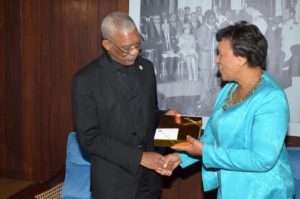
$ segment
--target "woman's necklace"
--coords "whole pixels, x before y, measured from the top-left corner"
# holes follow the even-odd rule
[[[231,107],[235,105],[241,104],[242,103],[250,97],[257,89],[260,85],[263,79],[263,78],[262,74],[256,83],[253,87],[245,96],[240,98],[233,104],[233,96],[234,90],[233,90],[236,84],[232,85],[232,86],[226,96],[224,103],[222,107],[222,109],[224,112],[228,110]]]

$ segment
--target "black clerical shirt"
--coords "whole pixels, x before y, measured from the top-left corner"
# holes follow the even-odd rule
[[[122,93],[126,100],[132,120],[131,120],[133,124],[134,130],[137,135],[139,140],[139,144],[144,144],[145,137],[146,133],[146,128],[144,123],[142,111],[141,95],[141,86],[142,80],[138,70],[140,70],[137,63],[134,64],[130,66],[124,66],[113,61],[112,60],[113,63],[114,71]]]

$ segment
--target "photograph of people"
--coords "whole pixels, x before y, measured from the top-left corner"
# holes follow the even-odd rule
[[[218,95],[204,133],[199,140],[187,136],[187,143],[171,147],[179,152],[167,155],[167,161],[175,165],[173,169],[180,164],[183,168],[202,160],[202,178],[204,191],[217,189],[218,199],[239,199],[243,198],[260,199],[264,198],[275,199],[292,199],[294,192],[294,182],[286,148],[284,142],[287,131],[289,119],[289,108],[286,96],[283,90],[270,74],[264,70],[266,63],[268,44],[266,39],[257,26],[245,21],[241,21],[217,31],[216,38],[218,43],[216,60],[223,81],[227,82]],[[170,172],[161,171],[165,175],[170,175]]]

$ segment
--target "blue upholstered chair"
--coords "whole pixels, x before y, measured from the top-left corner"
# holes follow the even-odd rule
[[[295,184],[295,193],[296,191],[295,199],[300,199],[300,147],[288,147],[288,153],[292,168]]]
[[[68,138],[67,146],[66,165],[65,176],[64,183],[62,189],[62,199],[91,199],[92,197],[90,190],[90,163],[88,155],[81,149],[77,139],[76,132],[70,132]]]

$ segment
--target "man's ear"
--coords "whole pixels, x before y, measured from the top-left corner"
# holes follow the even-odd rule
[[[102,45],[106,51],[110,51],[110,48],[111,46],[108,40],[103,39],[102,41]]]

